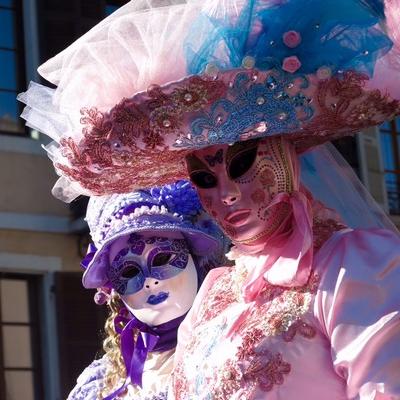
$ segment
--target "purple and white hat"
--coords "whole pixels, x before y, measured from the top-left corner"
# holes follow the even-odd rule
[[[115,194],[107,196],[92,197],[89,202],[86,216],[93,242],[89,247],[87,256],[83,260],[81,264],[85,270],[82,281],[85,288],[96,288],[108,286],[109,282],[106,276],[106,271],[109,263],[108,252],[110,245],[119,238],[130,234],[151,231],[159,233],[180,232],[187,241],[192,253],[197,256],[204,257],[214,261],[221,260],[226,249],[226,238],[213,220],[203,210],[196,192],[188,181],[179,181],[174,184],[122,194]]]

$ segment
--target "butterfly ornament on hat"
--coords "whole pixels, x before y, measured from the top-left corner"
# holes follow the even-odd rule
[[[40,68],[40,72],[58,87],[53,90],[34,85],[20,98],[28,104],[24,114],[30,125],[40,128],[56,140],[48,149],[60,178],[54,193],[68,201],[81,193],[98,194],[116,192],[170,181],[189,175],[197,187],[204,206],[216,219],[234,242],[235,269],[218,269],[207,277],[186,320],[180,327],[173,392],[176,398],[285,398],[368,399],[400,396],[398,370],[390,367],[398,358],[398,320],[400,299],[393,283],[399,279],[398,256],[399,240],[389,223],[382,223],[387,229],[376,229],[386,218],[362,198],[360,186],[321,144],[379,124],[400,114],[399,58],[398,3],[392,0],[236,0],[230,2],[212,0],[179,2],[167,1],[164,7],[151,7],[152,1],[132,2]],[[327,190],[328,207],[318,201],[317,194]],[[361,215],[352,223],[344,216]]]

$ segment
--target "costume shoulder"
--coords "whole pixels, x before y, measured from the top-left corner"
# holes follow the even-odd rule
[[[367,230],[350,230],[338,232],[326,243],[316,255],[315,264],[321,279],[316,298],[314,310],[323,330],[329,339],[331,344],[333,362],[336,372],[347,381],[348,398],[371,399],[379,398],[381,394],[392,396],[387,398],[400,398],[400,261],[400,237],[392,231],[380,229],[369,229]]]
[[[67,400],[97,400],[99,397],[99,391],[102,389],[105,375],[106,374],[107,366],[109,362],[105,355],[101,359],[95,360],[87,367],[84,370],[78,378],[76,385],[69,395]]]

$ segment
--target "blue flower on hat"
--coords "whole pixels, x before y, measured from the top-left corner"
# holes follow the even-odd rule
[[[195,216],[200,212],[201,208],[200,201],[196,192],[192,185],[187,181],[182,180],[173,184],[167,185],[160,188],[155,188],[151,189],[151,195],[159,199],[160,203],[164,204],[170,212],[177,213],[183,216]]]

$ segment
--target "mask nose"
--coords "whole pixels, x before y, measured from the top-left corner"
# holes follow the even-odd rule
[[[160,281],[152,278],[147,278],[144,285],[144,288],[149,290],[153,290],[160,286]]]
[[[231,205],[235,204],[238,199],[238,196],[228,195],[222,198],[223,205],[224,204],[228,206],[232,206]]]
[[[220,185],[220,196],[222,203],[226,206],[231,206],[237,202],[241,199],[241,193],[236,183],[231,180],[228,176],[225,176]]]

